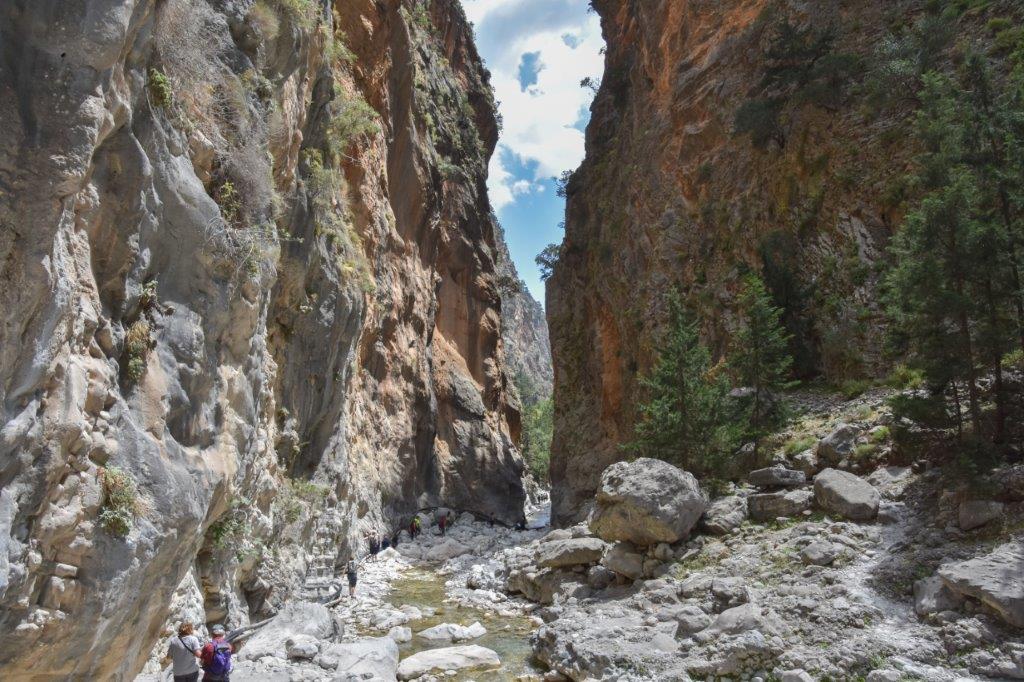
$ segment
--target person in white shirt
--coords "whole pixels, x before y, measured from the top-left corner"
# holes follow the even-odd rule
[[[168,654],[172,661],[174,682],[198,682],[200,670],[197,660],[201,652],[201,644],[198,638],[193,635],[194,627],[191,622],[185,621],[179,627],[176,635],[171,638],[168,645]]]

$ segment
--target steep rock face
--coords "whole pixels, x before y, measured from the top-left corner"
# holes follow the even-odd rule
[[[535,396],[520,396],[525,399],[531,397],[547,397],[551,395],[553,386],[553,372],[548,328],[544,308],[533,297],[520,277],[502,236],[498,243],[497,260],[499,283],[502,289],[502,329],[507,365],[514,375],[525,378],[524,383],[534,390]]]
[[[866,116],[864,100],[851,97],[834,106],[791,103],[784,109],[784,134],[760,148],[734,130],[735,115],[744,102],[760,95],[770,47],[781,19],[820,32],[835,28],[834,52],[868,59],[895,26],[908,27],[923,13],[922,3],[835,2],[811,3],[759,0],[626,2],[622,0],[595,0],[607,45],[605,71],[588,126],[586,160],[569,181],[565,239],[546,291],[555,370],[556,422],[551,466],[556,522],[576,520],[606,466],[622,457],[619,445],[630,437],[637,414],[638,380],[652,365],[658,336],[667,319],[666,293],[675,286],[700,317],[703,337],[717,357],[726,356],[735,322],[734,308],[740,281],[745,271],[758,271],[785,312],[797,373],[840,380],[883,372],[877,262],[902,214],[898,190],[912,153],[905,110]],[[983,31],[985,18],[966,18],[955,31]],[[851,74],[849,93],[862,82],[864,67]]]
[[[0,9],[0,280],[0,615],[0,675],[123,679],[140,669],[174,602],[201,609],[206,620],[238,624],[273,611],[299,586],[316,550],[339,562],[367,527],[391,527],[418,506],[441,502],[515,520],[522,514],[521,460],[514,445],[519,419],[506,375],[495,264],[496,237],[485,192],[486,161],[496,141],[493,101],[464,17],[455,2],[354,1],[329,6],[310,0],[14,0]]]

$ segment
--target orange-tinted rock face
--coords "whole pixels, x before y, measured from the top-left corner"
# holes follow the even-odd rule
[[[701,318],[703,336],[718,358],[726,354],[734,324],[732,311],[739,278],[747,270],[760,272],[786,314],[798,373],[837,381],[882,372],[877,262],[903,209],[892,197],[895,180],[905,173],[911,152],[906,136],[890,133],[907,111],[868,116],[857,89],[863,80],[863,68],[850,78],[849,96],[838,106],[793,105],[786,109],[785,143],[755,149],[749,137],[734,135],[734,118],[741,103],[760,94],[766,51],[781,16],[804,26],[837,27],[836,50],[868,58],[894,24],[910,25],[922,8],[910,2],[771,3],[764,0],[625,2],[621,0],[596,0],[607,44],[605,71],[587,132],[587,158],[568,186],[566,233],[558,264],[548,284],[548,312],[555,371],[556,425],[552,464],[556,521],[567,522],[579,516],[606,465],[623,457],[620,444],[631,436],[636,413],[638,379],[654,362],[656,338],[666,316],[665,293],[676,286]]]
[[[346,562],[368,530],[391,531],[422,506],[449,504],[516,522],[523,512],[522,461],[512,440],[519,423],[501,340],[501,302],[495,276],[497,239],[485,190],[487,161],[498,135],[490,91],[461,9],[455,1],[363,0],[317,1],[111,0],[13,0],[0,9],[0,490],[0,679],[130,679],[142,666],[171,616],[237,625],[268,614],[301,591],[311,561]],[[111,496],[114,481],[130,492]]]

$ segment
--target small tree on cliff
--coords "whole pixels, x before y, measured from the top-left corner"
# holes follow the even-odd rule
[[[726,418],[726,405],[729,387],[725,378],[714,371],[708,349],[700,341],[696,322],[685,309],[677,293],[669,297],[670,323],[653,370],[640,382],[649,399],[639,406],[640,419],[635,428],[634,439],[624,447],[633,454],[665,460],[687,469],[704,473],[716,473],[733,442]]]
[[[741,418],[745,425],[747,436],[756,439],[777,428],[786,419],[778,393],[788,386],[792,360],[789,350],[790,338],[784,329],[781,309],[774,305],[761,278],[752,274],[746,277],[738,302],[742,326],[735,336],[730,364],[740,385],[751,391],[741,402]]]

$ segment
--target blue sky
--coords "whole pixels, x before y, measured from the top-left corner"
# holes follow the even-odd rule
[[[544,303],[544,287],[533,258],[549,243],[561,241],[564,203],[556,194],[552,177],[578,166],[584,155],[583,131],[587,121],[592,92],[578,84],[585,77],[599,78],[603,69],[602,42],[597,14],[588,12],[588,0],[462,0],[468,17],[474,23],[479,50],[492,74],[492,82],[504,122],[503,132],[491,164],[488,184],[492,203],[505,229],[509,248],[520,274],[535,298]]]

